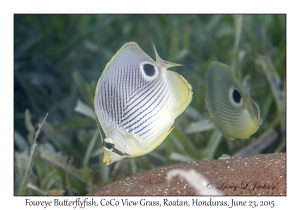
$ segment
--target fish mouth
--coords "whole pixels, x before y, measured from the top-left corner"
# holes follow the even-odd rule
[[[105,165],[109,165],[115,162],[125,158],[130,156],[119,156],[119,155],[108,150],[104,150],[103,162],[107,164]]]

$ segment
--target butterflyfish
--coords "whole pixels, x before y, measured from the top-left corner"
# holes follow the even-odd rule
[[[154,46],[156,62],[150,57],[134,42],[127,42],[123,46],[111,59],[107,64],[100,77],[97,84],[94,101],[94,106],[99,130],[103,140],[104,155],[103,160],[107,165],[127,157],[137,157],[149,153],[161,144],[171,131],[175,120],[186,108],[192,100],[192,87],[183,76],[173,71],[168,70],[168,68],[182,65],[169,62],[160,58]]]
[[[217,62],[212,62],[208,69],[206,80],[206,89],[205,104],[211,119],[219,130],[220,130],[225,137],[232,140],[237,139],[246,139],[256,132],[262,122],[259,106],[250,98],[250,88],[244,88],[242,89],[232,69],[227,65]]]

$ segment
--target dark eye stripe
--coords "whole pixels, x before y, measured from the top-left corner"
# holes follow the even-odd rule
[[[114,149],[114,144],[109,142],[104,142],[104,146],[108,149],[110,150]]]

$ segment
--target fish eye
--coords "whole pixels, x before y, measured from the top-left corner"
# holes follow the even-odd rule
[[[153,76],[155,74],[155,70],[153,65],[149,64],[144,64],[143,67],[144,71],[147,76]]]
[[[229,98],[232,105],[237,106],[242,106],[243,102],[243,99],[241,94],[236,88],[232,86],[231,88],[230,86],[229,93]]]
[[[239,92],[235,89],[234,89],[232,93],[232,97],[233,99],[236,103],[240,103],[241,99],[241,96]]]
[[[104,147],[108,149],[109,150],[115,149],[114,148],[114,144],[109,142],[104,142]]]
[[[141,62],[140,69],[145,80],[150,81],[154,79],[158,76],[158,69],[151,63],[147,62],[143,62],[142,64]]]

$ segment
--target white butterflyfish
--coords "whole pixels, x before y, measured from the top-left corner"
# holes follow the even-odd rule
[[[95,95],[94,104],[98,127],[103,140],[104,156],[103,161],[107,165],[127,157],[137,157],[149,153],[161,144],[171,131],[175,120],[186,108],[192,100],[192,87],[181,75],[173,71],[168,70],[168,68],[181,65],[162,60],[159,56],[154,46],[156,62],[150,57],[134,42],[128,42],[113,56],[106,66],[97,84]]]

